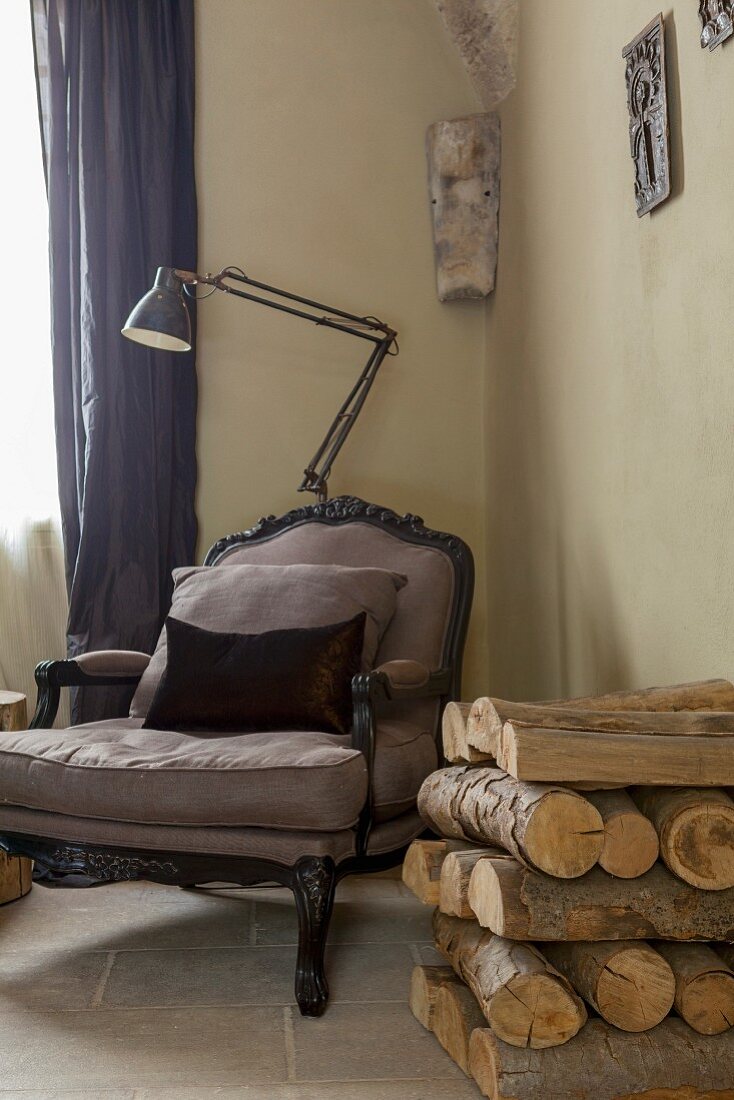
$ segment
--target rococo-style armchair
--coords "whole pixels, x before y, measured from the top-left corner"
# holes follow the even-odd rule
[[[230,734],[226,743],[226,766],[208,761],[206,736],[166,734],[142,728],[144,714],[52,731],[61,687],[137,683],[151,658],[123,651],[89,653],[72,660],[44,662],[37,667],[38,706],[29,731],[4,735],[0,744],[0,850],[35,860],[34,880],[47,886],[93,886],[133,879],[183,886],[216,882],[249,885],[274,881],[292,889],[298,913],[299,939],[295,986],[297,1002],[303,1015],[321,1015],[329,998],[323,960],[336,883],[345,875],[384,869],[400,862],[407,846],[424,828],[414,806],[421,781],[440,763],[438,734],[441,705],[459,694],[462,656],[473,592],[473,563],[470,550],[459,537],[429,530],[417,516],[403,516],[353,497],[342,497],[261,520],[253,529],[221,539],[210,550],[204,563],[219,570],[233,564],[333,565],[390,570],[408,579],[396,596],[396,610],[380,642],[374,669],[352,679],[353,727],[351,737],[323,733]],[[232,812],[222,821],[222,804]]]

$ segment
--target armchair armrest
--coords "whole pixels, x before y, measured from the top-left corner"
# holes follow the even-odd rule
[[[76,686],[120,686],[136,684],[147,667],[151,657],[143,652],[119,650],[104,650],[83,654],[73,659],[43,661],[36,666],[35,675],[38,691],[36,710],[29,728],[50,728],[56,716],[59,703],[61,687]]]
[[[432,671],[420,662],[409,660],[394,660],[385,663],[371,672],[358,674],[352,680],[353,721],[352,746],[362,752],[365,757],[368,775],[368,795],[359,823],[357,835],[357,855],[364,855],[371,824],[372,810],[376,720],[375,706],[380,701],[394,702],[412,699],[448,696],[452,689],[452,670],[447,668]]]

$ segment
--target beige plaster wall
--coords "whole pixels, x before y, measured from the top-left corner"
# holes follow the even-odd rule
[[[478,110],[469,82],[430,0],[197,0],[197,172],[200,208],[200,266],[210,270],[237,263],[255,277],[353,311],[378,314],[400,331],[400,357],[387,360],[360,419],[336,466],[331,493],[351,492],[398,509],[420,513],[430,525],[458,532],[472,545],[483,579],[484,531],[482,434],[485,318],[482,305],[437,303],[425,182],[424,131],[429,122]],[[254,522],[262,513],[277,512],[312,500],[296,493],[301,473],[362,364],[363,346],[352,338],[217,295],[199,308],[200,423],[198,431],[200,556],[216,537]],[[467,663],[467,692],[478,692],[486,665],[485,596],[480,583]]]
[[[539,697],[734,673],[734,381],[731,312],[734,230],[732,199],[734,44],[710,54],[699,49],[696,4],[680,1],[666,15],[675,197],[639,221],[634,206],[621,49],[659,10],[638,0],[522,0],[519,87],[502,110],[504,143],[499,276],[496,294],[489,307],[487,420],[489,629],[491,687],[509,697]]]

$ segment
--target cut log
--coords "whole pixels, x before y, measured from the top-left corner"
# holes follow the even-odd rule
[[[630,792],[636,804],[653,824],[659,836],[661,857],[671,871],[690,884],[704,890],[720,890],[734,886],[734,802],[723,790],[686,787],[670,790],[645,787],[636,787]],[[730,751],[734,754],[734,739]]]
[[[516,726],[507,721],[500,737],[497,754],[497,765],[515,778],[528,782],[610,784],[634,785],[643,775],[648,786],[680,786],[689,784],[694,775],[699,786],[716,787],[734,784],[734,738],[719,736],[684,737],[667,735],[653,736],[630,734],[621,739],[617,733],[553,730]]]
[[[591,943],[553,943],[545,945],[544,952],[550,963],[567,978],[577,992],[609,1023],[627,1032],[646,1031],[660,1023],[668,1014],[673,1006],[676,984],[671,967],[663,956],[646,943],[628,940]]]
[[[470,704],[462,702],[449,702],[444,709],[442,717],[442,740],[444,757],[451,763],[473,763],[482,762],[493,759],[469,745],[467,738],[466,720],[470,709]]]
[[[486,1023],[475,998],[467,986],[460,982],[452,983],[445,982],[439,986],[436,996],[433,1018],[433,1032],[440,1044],[466,1075],[470,1076],[469,1065],[469,1043],[471,1034],[475,1028],[484,1028]]]
[[[409,1006],[414,1017],[428,1030],[433,1030],[435,1006],[438,991],[442,984],[449,983],[459,984],[459,980],[450,966],[417,966],[412,970],[409,998]]]
[[[715,1037],[701,1036],[690,1030],[683,1021],[671,1018],[642,1035],[623,1032],[600,1020],[590,1020],[575,1038],[563,1046],[542,1050],[520,1049],[504,1043],[487,1028],[475,1029],[470,1042],[470,1070],[483,1094],[495,1100],[657,1100],[734,1100],[734,1031]]]
[[[659,855],[658,835],[654,827],[645,815],[641,813],[625,790],[589,792],[586,796],[600,813],[604,826],[604,843],[598,864],[610,874],[623,878],[635,878],[649,870]]]
[[[728,1030],[734,1023],[734,973],[711,947],[703,944],[687,943],[661,943],[656,945],[660,953],[672,969],[675,979],[675,1008],[688,1025],[701,1034],[714,1035]]]
[[[497,856],[503,854],[497,849],[482,847],[484,848],[472,848],[447,853],[441,867],[438,906],[441,912],[450,916],[473,920],[474,916],[468,901],[468,891],[471,874],[477,861],[493,854]]]
[[[26,695],[17,692],[2,690],[0,694],[0,731],[7,732],[27,729],[27,714]]]
[[[480,928],[476,921],[462,920],[435,912],[433,926],[436,946],[450,961],[456,973],[470,988],[487,1022],[504,1041],[519,1046],[546,1047],[566,1042],[582,1027],[587,1017],[583,1003],[567,980],[552,967],[534,947],[502,938]]]
[[[412,842],[406,853],[402,868],[402,881],[421,902],[434,906],[438,905],[441,867],[446,854],[446,840],[423,840],[419,839]]]
[[[418,808],[424,820],[439,834],[502,847],[520,860],[558,877],[571,878],[582,875],[598,861],[604,842],[603,823],[597,810],[581,795],[565,789],[546,785],[518,783],[497,768],[479,767],[455,767],[436,771],[424,781],[418,796]]]
[[[489,857],[476,863],[470,882],[469,902],[480,924],[499,935],[519,940],[558,941],[589,941],[631,939],[714,940],[734,940],[734,889],[714,892],[700,891],[681,881],[658,862],[645,875],[629,880],[614,878],[599,868],[593,868],[583,878],[565,881],[535,872],[512,860]]]

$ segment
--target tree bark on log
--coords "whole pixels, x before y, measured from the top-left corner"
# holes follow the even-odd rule
[[[493,759],[486,754],[469,745],[466,724],[471,704],[462,702],[449,702],[444,709],[442,716],[442,738],[443,752],[446,759],[453,764],[482,762]]]
[[[482,929],[476,922],[448,917],[437,911],[434,915],[433,928],[437,948],[451,963],[456,973],[471,990],[486,1020],[500,1038],[513,1045],[539,1048],[564,1043],[579,1031],[587,1019],[585,1007],[571,985],[534,947],[498,937]]]
[[[415,1018],[428,1030],[433,1030],[436,998],[440,987],[447,982],[457,984],[459,980],[450,966],[426,966],[418,965],[412,970],[409,997],[409,1007]]]
[[[543,1050],[521,1049],[502,1042],[488,1028],[475,1030],[470,1041],[470,1070],[483,1094],[495,1100],[632,1100],[734,1100],[734,1031],[715,1037],[699,1036],[680,1020],[670,1018],[643,1035],[623,1032],[600,1020],[590,1020],[576,1037],[563,1046]]]
[[[604,826],[604,843],[598,863],[603,869],[614,876],[624,878],[636,878],[650,869],[657,859],[659,852],[658,835],[652,823],[638,808],[625,790],[589,792],[586,796],[600,813]]]
[[[720,890],[734,886],[734,802],[723,790],[686,787],[669,790],[636,786],[630,793],[639,809],[650,819],[659,836],[661,857],[670,870],[689,884],[704,890]],[[734,752],[734,739],[730,752]]]
[[[609,1023],[627,1032],[642,1032],[656,1026],[667,1016],[673,1006],[676,984],[672,969],[662,954],[647,944],[629,940],[600,942],[550,943],[544,946],[544,952],[550,963],[569,980],[575,990]]]
[[[734,888],[715,892],[700,891],[681,881],[658,862],[644,875],[636,879],[615,879],[599,868],[593,868],[583,878],[565,881],[532,871],[513,860],[489,857],[476,863],[470,882],[469,902],[480,924],[496,934],[519,940],[556,941],[588,941],[634,939],[707,940],[734,941]]]
[[[481,848],[470,848],[447,853],[442,864],[440,874],[438,907],[443,914],[464,919],[475,919],[468,901],[468,889],[472,871],[477,861],[490,855],[500,856],[504,853],[497,849],[483,847]]]
[[[462,982],[450,983],[445,982],[439,987],[436,996],[433,1018],[433,1032],[440,1044],[466,1075],[470,1076],[469,1065],[469,1043],[472,1032],[477,1028],[484,1028],[486,1022],[473,994]]]
[[[523,862],[560,878],[571,878],[582,875],[597,862],[604,843],[603,823],[597,810],[581,795],[563,788],[537,784],[518,783],[498,769],[481,767],[456,767],[436,771],[424,781],[418,796],[418,809],[428,825],[441,835],[466,839],[485,844],[497,844]]]
[[[467,743],[480,751],[494,755],[504,721],[516,721],[520,724],[552,728],[615,728],[613,712],[638,712],[629,722],[645,722],[639,712],[662,712],[711,710],[725,712],[734,710],[734,685],[725,680],[711,680],[642,690],[556,700],[543,703],[521,703],[481,696],[472,704],[467,720]],[[600,720],[602,724],[596,726],[573,724],[590,721],[589,712],[607,712]],[[712,719],[719,729],[724,728],[728,720],[721,714]],[[571,723],[570,726],[556,727],[552,725],[555,711],[564,712],[558,714],[557,721]],[[683,718],[675,732],[693,720],[689,717]],[[542,717],[537,721],[532,718],[533,713]],[[709,721],[702,714],[701,722]],[[605,720],[611,725],[603,726]]]
[[[648,786],[688,786],[693,775],[700,787],[716,787],[734,785],[734,738],[719,736],[683,737],[672,735],[619,734],[603,732],[556,730],[517,726],[507,721],[503,727],[497,750],[497,765],[515,778],[527,782],[566,783],[587,783],[598,787],[607,784],[634,785],[643,775]]]
[[[728,1031],[734,1022],[734,974],[712,948],[705,944],[687,943],[660,943],[655,946],[672,969],[675,979],[675,1007],[678,1013],[688,1025],[701,1034],[714,1035]],[[731,1073],[734,1079],[734,1066]]]

